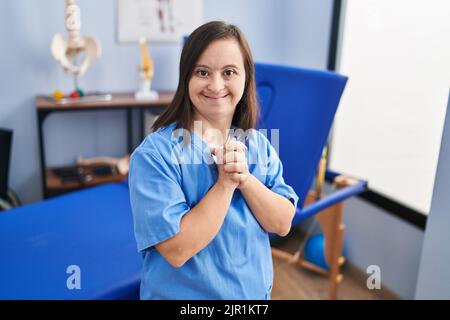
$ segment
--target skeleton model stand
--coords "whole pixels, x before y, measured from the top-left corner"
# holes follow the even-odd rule
[[[99,42],[94,37],[90,36],[81,37],[80,32],[81,21],[80,18],[80,9],[74,0],[65,0],[65,26],[68,33],[67,36],[67,41],[63,36],[59,34],[54,35],[51,45],[51,52],[53,56],[61,65],[65,71],[73,75],[75,91],[79,90],[78,83],[78,77],[84,74],[93,60],[101,56],[101,47]]]

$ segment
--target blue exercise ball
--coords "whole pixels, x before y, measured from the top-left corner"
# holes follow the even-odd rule
[[[325,258],[324,247],[324,237],[322,233],[313,236],[308,239],[305,245],[304,252],[304,256],[305,260],[328,271],[329,266],[328,265]]]

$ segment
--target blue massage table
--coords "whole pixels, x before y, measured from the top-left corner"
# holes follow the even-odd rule
[[[275,65],[255,63],[255,75],[262,116],[259,128],[279,129],[279,155],[283,165],[285,181],[294,188],[300,199],[305,200],[312,184],[323,149],[326,144],[329,133],[339,102],[347,81],[347,77],[331,72],[312,70]],[[315,203],[303,208],[299,201],[298,209],[293,221],[293,226],[311,217],[324,209],[367,190],[367,182],[359,180],[357,184],[340,190]],[[328,181],[332,181],[338,174],[327,169],[326,177]]]
[[[139,299],[140,272],[142,265],[142,257],[137,251],[134,236],[127,181],[104,185],[83,190],[12,210],[0,212],[0,299]],[[68,290],[66,283],[71,273],[65,273],[70,265],[80,266],[81,275],[80,279],[81,289]]]
[[[109,184],[87,189],[8,211],[0,212],[0,299],[139,299],[140,272],[142,265],[142,256],[136,251],[127,181],[120,183]],[[279,129],[280,157],[284,166],[284,176],[287,183],[293,186],[300,198],[304,200],[310,187],[338,105],[347,79],[334,73],[262,64],[255,64],[255,73],[262,114],[260,128]],[[330,206],[365,191],[366,182],[362,181],[357,184],[340,190],[328,197],[303,208],[300,204],[293,222],[296,224]],[[70,265],[79,265],[81,272],[81,289],[68,290],[66,284],[69,275],[66,271]],[[328,172],[329,177],[336,174]]]

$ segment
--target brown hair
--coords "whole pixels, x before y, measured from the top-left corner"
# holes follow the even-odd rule
[[[184,128],[189,129],[193,123],[193,114],[194,110],[189,97],[188,85],[196,64],[199,58],[206,48],[215,40],[231,38],[236,39],[240,47],[243,56],[246,79],[245,80],[245,86],[243,95],[237,106],[233,117],[232,124],[244,130],[255,128],[257,119],[259,115],[259,108],[257,103],[255,82],[254,75],[254,62],[247,41],[239,28],[233,25],[220,21],[211,21],[197,28],[189,37],[184,45],[181,55],[179,69],[179,80],[177,89],[174,98],[169,106],[158,118],[155,122],[152,127],[154,131],[171,123],[176,121],[176,128]]]

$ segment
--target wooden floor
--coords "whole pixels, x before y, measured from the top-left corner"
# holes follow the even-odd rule
[[[272,291],[272,300],[317,300],[328,299],[328,287],[329,283],[327,278],[323,276],[301,267],[289,264],[284,261],[274,257],[273,259],[274,269],[274,283]],[[382,289],[378,290],[369,290],[366,286],[366,280],[369,275],[360,271],[349,263],[347,263],[340,269],[344,277],[342,282],[338,287],[337,295],[339,300],[369,300],[398,299],[398,297],[388,290],[382,285]],[[272,246],[294,254],[300,245],[302,238],[296,229],[282,242]]]

